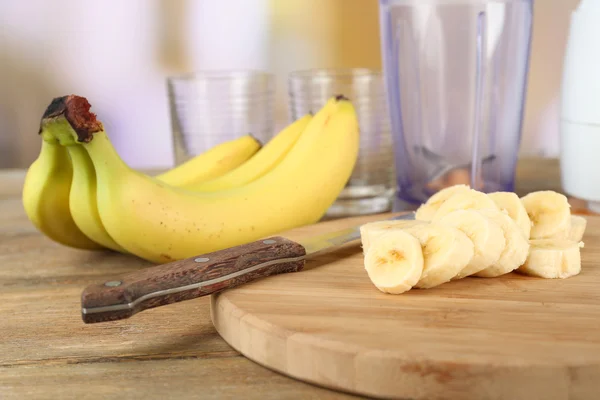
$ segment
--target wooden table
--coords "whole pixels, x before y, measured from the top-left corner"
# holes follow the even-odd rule
[[[103,281],[111,276],[151,265],[132,256],[123,261],[125,256],[74,250],[55,244],[37,232],[27,219],[21,204],[20,194],[25,171],[20,170],[5,170],[0,172],[0,399],[62,398],[108,398],[183,398],[338,399],[355,397],[306,384],[278,374],[253,363],[229,347],[216,332],[210,320],[208,297],[147,311],[127,320],[106,324],[86,325],[81,321],[79,297],[82,289],[90,283]],[[519,163],[517,191],[520,195],[534,190],[549,189],[560,190],[559,169],[557,160],[524,160]]]

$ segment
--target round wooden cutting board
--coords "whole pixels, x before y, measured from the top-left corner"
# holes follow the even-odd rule
[[[467,278],[427,290],[412,290],[399,296],[380,293],[371,283],[364,269],[362,251],[359,244],[345,246],[340,250],[308,262],[305,271],[271,277],[212,296],[211,309],[213,323],[220,334],[230,345],[255,362],[295,378],[327,387],[373,397],[414,399],[533,400],[600,399],[600,217],[589,217],[582,253],[583,270],[580,275],[564,280],[548,280],[512,274],[498,278]],[[370,219],[332,221],[292,231],[284,236],[294,240],[355,225]]]

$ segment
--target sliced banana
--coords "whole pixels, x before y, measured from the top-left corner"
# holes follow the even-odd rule
[[[495,202],[484,193],[471,189],[469,191],[456,193],[447,199],[439,208],[434,215],[432,220],[434,221],[438,220],[446,215],[458,210],[462,210],[493,209],[498,209]]]
[[[439,223],[454,227],[460,230],[466,234],[474,244],[474,254],[467,266],[460,271],[454,279],[458,279],[475,274],[483,270],[496,263],[504,250],[506,242],[503,231],[499,225],[475,210],[457,210],[446,215],[438,220]]]
[[[430,223],[430,224],[418,225],[402,229],[414,236],[420,241],[423,251],[424,265],[422,274],[419,280],[413,287],[424,289],[431,288],[442,284],[448,282],[462,271],[469,263],[474,255],[474,247],[473,243],[465,233],[454,227],[436,223]]]
[[[478,212],[500,226],[503,232],[506,244],[498,260],[487,268],[475,274],[475,276],[488,278],[497,277],[511,272],[515,270],[523,264],[527,258],[530,246],[521,229],[508,213],[498,210],[486,209],[488,210],[478,210]]]
[[[521,198],[532,224],[530,239],[563,239],[568,237],[570,230],[571,222],[570,205],[566,196],[562,194],[552,191],[537,191],[529,194]]]
[[[581,216],[575,215],[571,215],[571,225],[568,237],[568,239],[578,242],[582,240],[584,235],[585,230],[587,225],[587,219]]]
[[[431,221],[436,212],[443,203],[449,198],[455,194],[460,193],[468,192],[471,190],[469,186],[461,184],[448,187],[439,191],[430,197],[425,204],[422,205],[417,209],[415,217],[418,220],[427,221]]]
[[[517,271],[524,274],[532,276],[550,279],[564,279],[579,274],[581,270],[581,261],[580,250],[583,246],[583,242],[579,242],[565,239],[543,239],[539,240],[530,240],[531,246],[528,257],[524,265],[520,267]]]
[[[494,201],[498,208],[507,212],[510,217],[514,220],[524,233],[526,240],[530,238],[532,224],[524,205],[520,198],[514,192],[494,192],[487,195]]]
[[[386,220],[384,221],[377,221],[364,224],[360,228],[361,239],[364,255],[366,253],[371,244],[380,236],[390,231],[390,230],[403,228],[425,224],[425,221],[407,220]]]
[[[424,263],[422,249],[419,240],[409,233],[402,230],[390,230],[371,243],[367,252],[364,258],[365,268],[372,283],[381,291],[385,293],[398,294],[408,291],[418,282],[422,274]]]

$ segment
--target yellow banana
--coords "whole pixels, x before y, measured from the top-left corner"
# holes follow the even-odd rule
[[[76,224],[83,233],[95,242],[107,248],[123,253],[129,253],[116,243],[108,233],[101,221],[97,206],[96,194],[97,186],[96,172],[87,151],[78,144],[66,147],[70,155],[74,170],[72,184],[69,199],[69,205],[73,219]],[[176,186],[178,182],[187,182],[186,177],[200,182],[205,178],[225,171],[236,166],[240,160],[256,151],[258,142],[250,136],[246,136],[220,144],[197,156],[186,164],[178,166],[164,174],[157,176],[158,179]],[[60,124],[51,124],[47,129],[51,132],[56,129],[61,129]],[[195,171],[190,167],[195,165],[199,169]],[[66,129],[72,129],[67,124]]]
[[[78,145],[66,146],[72,161],[73,169],[73,178],[69,198],[69,207],[74,221],[81,231],[89,238],[95,242],[109,249],[124,253],[128,253],[112,239],[102,224],[97,207],[96,194],[97,183],[95,170],[91,160],[88,154],[82,146]]]
[[[257,139],[250,135],[244,136],[219,144],[181,164],[163,173],[156,176],[156,178],[170,185],[183,187],[197,184],[214,179],[240,166],[248,160],[261,148],[261,144]]]
[[[74,222],[84,234],[94,241],[109,249],[124,253],[128,252],[115,242],[110,236],[103,225],[97,208],[96,191],[97,184],[96,179],[96,172],[87,151],[78,144],[66,146],[70,156],[74,170],[72,184],[69,199],[69,205]],[[247,155],[256,148],[256,140],[248,136],[232,141],[226,142],[213,148],[191,160],[196,165],[201,169],[200,173],[188,169],[188,176],[198,179],[201,175],[208,176],[204,171],[210,170],[212,174],[217,173],[219,168],[222,172],[227,168],[236,165],[244,151]],[[179,166],[156,178],[168,183],[176,184],[176,180],[182,183],[187,169],[191,163],[186,167]],[[60,124],[55,123],[48,125],[48,130],[52,132],[57,129],[66,128]],[[221,166],[214,168],[209,164],[213,160],[219,163],[217,155],[222,154]],[[228,160],[232,162],[235,158],[235,163],[223,164],[227,159],[227,152],[236,156]],[[206,167],[200,166],[201,161]],[[66,129],[72,129],[67,124]]]
[[[32,163],[27,172],[23,188],[22,197],[24,208],[28,217],[38,230],[54,241],[74,248],[90,250],[98,250],[102,247],[90,239],[78,228],[73,219],[69,207],[69,195],[72,179],[72,167],[67,150],[63,147],[50,135],[42,131],[43,138],[40,153],[37,159]]]
[[[68,133],[61,132],[58,137],[63,146],[80,142],[89,154],[97,173],[98,187],[97,194],[98,208],[102,222],[110,236],[121,246],[131,253],[148,260],[160,263],[213,251],[241,244],[288,229],[318,221],[337,197],[349,179],[357,159],[359,142],[358,125],[354,108],[348,100],[342,97],[333,98],[314,116],[304,132],[282,162],[264,176],[242,187],[215,193],[198,193],[174,187],[129,168],[118,155],[107,137],[102,125],[89,110],[89,103],[83,98],[75,96],[62,97],[62,112],[51,118],[68,120],[72,128]]]
[[[255,180],[266,174],[281,162],[296,142],[312,118],[312,115],[305,115],[289,125],[273,138],[251,158],[243,164],[227,173],[216,178],[208,181],[182,186],[186,189],[203,192],[212,192],[224,190],[242,186]]]

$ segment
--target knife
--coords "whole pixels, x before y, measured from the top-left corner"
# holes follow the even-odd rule
[[[103,283],[90,285],[84,289],[81,299],[83,322],[88,323],[96,323],[124,319],[144,310],[212,294],[269,276],[284,273],[302,271],[305,261],[336,250],[343,245],[360,239],[360,225],[344,230],[322,234],[297,242],[278,236],[265,239],[133,272],[114,278]],[[388,220],[415,220],[415,212],[394,217]]]

